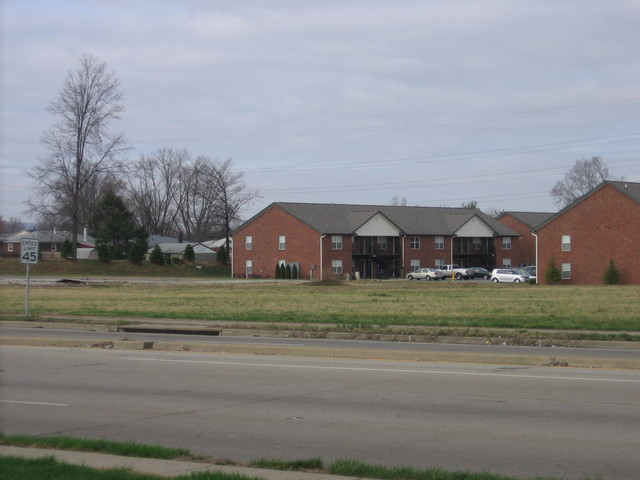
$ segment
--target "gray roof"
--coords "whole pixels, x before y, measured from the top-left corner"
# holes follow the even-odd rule
[[[637,203],[640,203],[640,183],[635,182],[615,181],[608,180],[603,182],[584,195],[565,207],[557,213],[535,227],[534,232],[540,229],[563,214],[567,211],[607,185],[612,187],[624,195],[625,195]]]
[[[501,214],[499,218],[508,214],[531,228],[533,228],[542,223],[550,218],[555,215],[555,213],[545,212],[522,212],[508,211]]]
[[[477,209],[467,208],[427,207],[375,205],[322,204],[275,202],[244,224],[249,223],[273,207],[279,207],[317,231],[322,234],[352,234],[375,215],[382,214],[402,232],[407,235],[452,235],[467,222],[474,217],[480,218],[498,236],[519,236],[519,234],[496,220]]]

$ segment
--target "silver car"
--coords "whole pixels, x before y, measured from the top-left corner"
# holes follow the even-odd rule
[[[524,271],[512,268],[497,268],[492,271],[491,277],[491,281],[496,283],[500,282],[523,283],[528,283],[529,277]]]
[[[409,280],[422,280],[420,279],[429,280],[438,280],[443,278],[443,274],[442,271],[432,268],[421,268],[416,271],[408,273],[405,277]]]

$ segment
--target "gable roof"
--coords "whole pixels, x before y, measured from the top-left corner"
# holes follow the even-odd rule
[[[615,181],[608,180],[603,182],[584,195],[568,205],[557,213],[535,227],[532,231],[537,231],[580,203],[606,186],[610,186],[619,192],[637,203],[640,203],[640,183],[633,182]]]
[[[533,228],[555,215],[555,213],[549,212],[526,212],[506,211],[501,214],[498,218],[499,219],[505,216],[505,215],[509,215],[528,226],[528,227]]]
[[[477,209],[463,208],[437,207],[388,206],[374,205],[327,204],[275,202],[236,229],[236,231],[274,207],[279,207],[310,227],[322,234],[354,234],[357,229],[378,214],[382,215],[397,227],[403,233],[407,235],[452,235],[475,215],[492,230],[496,236],[520,236],[518,233]]]

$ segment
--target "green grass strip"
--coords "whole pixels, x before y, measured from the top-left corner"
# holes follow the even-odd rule
[[[187,449],[179,449],[156,446],[143,445],[130,442],[116,442],[104,440],[96,440],[76,438],[64,436],[41,437],[37,437],[22,435],[7,435],[0,433],[0,444],[18,446],[46,448],[90,452],[99,452],[122,456],[171,460],[182,457],[194,458]]]
[[[84,480],[157,480],[161,477],[153,475],[136,473],[124,468],[100,470],[84,466],[72,465],[59,462],[53,458],[28,459],[9,456],[0,456],[0,470],[3,480]],[[175,480],[262,480],[258,477],[252,477],[236,474],[228,474],[220,472],[199,472],[193,474],[171,477]]]

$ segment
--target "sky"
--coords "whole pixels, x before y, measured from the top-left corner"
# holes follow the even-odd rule
[[[68,72],[77,70],[81,54],[94,54],[120,82],[126,111],[108,127],[112,133],[123,132],[129,145],[128,162],[167,146],[223,161],[232,158],[234,171],[243,172],[246,186],[260,191],[260,198],[243,212],[246,219],[273,202],[388,204],[397,196],[409,205],[457,207],[474,200],[483,211],[558,211],[549,191],[579,159],[601,156],[614,177],[640,183],[640,2],[636,0],[396,0],[254,1],[180,0],[0,0],[0,215],[29,221],[24,203],[33,193],[33,182],[25,175],[48,155],[40,137],[56,121],[46,108],[59,95]]]

